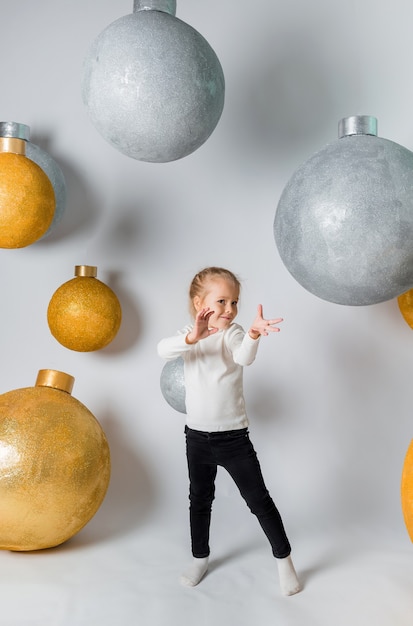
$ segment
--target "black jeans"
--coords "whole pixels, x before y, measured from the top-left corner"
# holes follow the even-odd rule
[[[291,548],[285,532],[281,517],[264,483],[259,462],[246,428],[238,430],[210,433],[191,429],[185,426],[186,445],[190,486],[190,520],[192,553],[194,557],[201,558],[209,556],[209,533],[212,503],[215,495],[215,480],[218,466],[224,467],[232,477],[252,513],[256,516],[270,543],[274,557],[283,558],[290,554]]]

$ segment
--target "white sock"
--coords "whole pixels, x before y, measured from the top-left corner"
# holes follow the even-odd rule
[[[205,574],[208,568],[209,557],[202,558],[198,558],[194,557],[193,562],[182,575],[180,578],[180,581],[182,585],[190,587],[196,586],[201,580]]]
[[[276,559],[277,563],[281,590],[284,596],[288,596],[293,595],[300,591],[301,589],[294,566],[292,561],[291,556],[284,558]]]

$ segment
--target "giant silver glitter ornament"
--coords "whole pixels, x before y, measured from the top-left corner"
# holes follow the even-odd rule
[[[30,141],[30,126],[23,124],[10,121],[8,122],[0,122],[0,137],[4,137],[20,139],[26,142],[25,156],[37,164],[44,172],[49,179],[53,187],[56,203],[55,213],[51,224],[46,232],[41,239],[45,238],[52,233],[62,218],[66,204],[66,183],[61,169],[54,159],[45,151]]]
[[[186,398],[184,372],[184,362],[181,356],[175,359],[166,362],[161,373],[160,384],[161,390],[164,397],[168,404],[177,411],[182,413],[186,413],[186,406],[185,402]]]
[[[343,305],[368,305],[392,299],[413,287],[413,153],[397,143],[377,137],[377,119],[370,116],[353,116],[339,121],[339,139],[328,145],[308,159],[292,176],[281,195],[274,220],[274,236],[281,259],[294,278],[306,289],[322,299]]]
[[[102,136],[115,148],[129,157],[148,162],[169,162],[189,155],[206,141],[219,121],[224,105],[224,75],[216,54],[202,35],[189,25],[175,17],[176,0],[135,0],[133,13],[120,18],[104,29],[92,44],[85,58],[81,85],[82,97],[91,121]]]

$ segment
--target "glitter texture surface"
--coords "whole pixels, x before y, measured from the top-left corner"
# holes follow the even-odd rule
[[[0,548],[19,551],[37,550],[56,546],[71,538],[93,517],[104,499],[110,479],[110,453],[106,437],[97,420],[85,406],[66,392],[46,387],[35,386],[8,392],[0,396]]]
[[[66,204],[66,185],[63,173],[61,169],[54,159],[48,153],[29,141],[30,135],[30,127],[24,124],[11,121],[9,122],[0,122],[0,137],[7,138],[16,138],[23,139],[25,142],[23,154],[28,158],[40,166],[47,176],[52,184],[55,196],[55,209],[53,219],[51,224],[44,236],[47,237],[55,228],[61,220]]]
[[[203,36],[190,26],[169,13],[152,10],[141,10],[117,20],[108,26],[94,41],[85,59],[82,81],[82,97],[91,121],[102,136],[114,147],[126,155],[139,160],[154,162],[164,162],[176,160],[190,154],[206,141],[219,121],[224,106],[224,75],[216,54]]]
[[[413,153],[394,142],[368,135],[342,137],[316,153],[295,172],[282,193],[274,219],[274,236],[282,261],[295,279],[310,292],[323,299],[343,305],[367,305],[389,300],[413,287]]]
[[[411,540],[413,543],[413,439],[410,443],[405,459],[403,468],[401,486],[401,492],[402,508],[404,519]]]
[[[398,297],[398,305],[401,313],[404,319],[409,326],[413,329],[413,290],[409,290],[403,294]]]
[[[160,384],[162,394],[167,403],[178,412],[186,413],[186,405],[185,403],[186,397],[184,371],[184,362],[181,356],[179,358],[166,362],[161,373]]]
[[[0,248],[21,248],[32,244],[43,236],[47,231],[53,220],[56,204],[54,191],[51,182],[41,167],[24,155],[2,152],[0,156]]]
[[[115,293],[106,285],[94,277],[80,276],[70,280],[59,287],[53,295],[49,303],[47,314],[48,325],[52,334],[59,343],[72,350],[83,352],[99,350],[109,344],[115,337],[120,327],[122,314],[120,303]]]

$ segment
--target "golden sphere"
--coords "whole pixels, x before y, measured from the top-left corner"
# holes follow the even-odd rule
[[[110,451],[104,432],[96,419],[89,410],[66,390],[36,384],[36,386],[12,391],[0,395],[0,548],[15,551],[39,550],[56,546],[73,537],[94,515],[104,499],[110,480]],[[61,377],[69,376],[59,372],[55,373]]]
[[[106,285],[95,277],[88,275],[79,275],[60,286],[53,295],[49,303],[47,314],[48,325],[54,338],[65,347],[75,351],[85,352],[98,350],[109,344],[115,337],[120,327],[122,314],[120,303],[114,292]],[[84,269],[90,266],[77,266]]]
[[[405,522],[411,540],[413,543],[413,440],[412,440],[406,454],[402,473],[401,492],[402,510]]]
[[[409,326],[413,328],[413,290],[409,290],[403,294],[398,297],[398,305],[403,317]]]
[[[22,154],[16,154],[3,151],[0,155],[0,248],[21,248],[32,244],[43,236],[49,228],[53,220],[56,204],[54,190],[51,182],[40,166]]]

